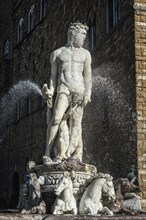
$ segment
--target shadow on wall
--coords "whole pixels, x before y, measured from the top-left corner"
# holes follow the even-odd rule
[[[4,209],[7,208],[7,202],[5,197],[4,199],[3,195],[1,198],[0,196],[0,209]]]

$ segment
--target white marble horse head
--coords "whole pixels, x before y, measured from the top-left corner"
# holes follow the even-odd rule
[[[113,183],[113,177],[108,174],[104,174],[105,182],[103,185],[102,189],[102,193],[106,198],[107,196],[108,200],[115,200],[116,197]]]
[[[64,190],[69,189],[67,190],[72,190],[72,186],[73,187],[71,179],[68,172],[65,172],[63,178],[62,179],[58,185],[57,189],[55,189],[55,194],[59,196]]]

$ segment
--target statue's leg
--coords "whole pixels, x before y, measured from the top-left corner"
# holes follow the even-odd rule
[[[56,203],[52,205],[54,206],[52,212],[54,214],[63,214],[65,211],[65,203],[62,199],[56,198],[58,199],[54,202]]]
[[[53,111],[53,116],[51,122],[48,127],[47,129],[46,142],[46,150],[45,155],[49,157],[50,157],[50,155],[51,149],[55,139],[56,135],[57,134],[59,125],[69,105],[68,96],[66,94],[63,93],[59,94],[56,98],[56,99]]]
[[[59,127],[58,142],[58,153],[57,158],[61,160],[64,159],[68,158],[66,157],[66,153],[68,149],[69,145],[69,129],[67,123],[67,121],[66,120],[62,120],[62,121]]]
[[[78,159],[81,163],[82,162],[83,150],[83,146],[82,133],[79,138],[79,141],[77,146],[73,154],[73,158],[74,158]]]
[[[72,116],[71,121],[72,119],[71,125],[72,123],[71,131],[70,144],[69,142],[70,149],[70,153],[75,157],[81,161],[82,159],[82,150],[83,146],[82,139],[82,129],[81,125],[83,114],[83,108],[81,107],[77,107],[73,113]]]
[[[73,208],[72,213],[75,215],[77,215],[77,208]]]
[[[93,203],[91,199],[86,199],[84,204],[85,208],[84,206],[85,212],[84,214],[92,215],[96,215],[97,213],[97,208],[95,204]]]
[[[109,208],[105,207],[104,206],[101,212],[103,214],[109,215],[113,215],[113,213]]]

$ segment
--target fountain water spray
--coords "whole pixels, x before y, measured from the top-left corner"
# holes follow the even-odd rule
[[[42,94],[41,90],[37,84],[29,80],[24,80],[26,81],[20,81],[16,84],[12,86],[6,95],[1,99],[0,104],[0,113],[1,111],[0,120],[0,128],[3,129],[3,127],[7,124],[11,123],[14,117],[14,113],[17,105],[19,101],[25,98],[31,93],[35,93],[41,96],[42,96]]]
[[[134,103],[135,99],[134,92],[134,87],[132,83],[133,77],[125,66],[120,63],[104,63],[93,69],[92,80],[93,84],[92,89],[92,102],[88,108],[84,115],[87,124],[90,124],[90,131],[84,124],[84,132],[88,138],[86,141],[84,150],[86,153],[85,159],[89,162],[94,160],[98,168],[103,167],[103,161],[99,159],[103,157],[107,161],[111,161],[111,168],[113,161],[115,161],[114,153],[116,156],[116,152],[124,151],[124,149],[129,149],[129,163],[134,160],[132,155],[135,155],[136,131],[136,116]],[[94,151],[96,144],[101,150],[97,150],[98,160],[96,155],[94,159],[92,153],[89,153]],[[91,151],[87,150],[89,145],[94,147]],[[94,115],[89,113],[94,110]],[[108,169],[105,164],[106,169]]]

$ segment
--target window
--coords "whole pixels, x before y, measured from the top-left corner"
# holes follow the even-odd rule
[[[12,77],[13,79],[12,72],[12,64],[11,59],[7,59],[6,61],[5,59],[4,70],[4,84],[5,92],[7,92],[11,86],[12,82]]]
[[[3,52],[4,68],[4,87],[6,92],[7,92],[11,85],[12,79],[12,68],[11,64],[12,66],[11,53],[11,45],[10,41],[8,37],[7,36],[4,42],[3,48]]]
[[[32,29],[33,30],[35,22],[35,10],[33,9],[35,9],[34,5],[32,5],[29,12],[28,17],[28,31],[29,33]]]
[[[27,114],[31,114],[32,110],[31,96],[29,95],[26,100],[26,112]]]
[[[20,103],[19,101],[16,107],[16,119],[17,121],[20,120]]]
[[[4,43],[3,52],[4,61],[5,60],[9,60],[10,58],[11,47],[10,46],[10,41],[7,37]]]
[[[23,36],[23,32],[24,20],[25,19],[21,18],[18,25],[17,32],[17,43],[18,43],[22,40]]]
[[[42,20],[46,15],[47,4],[47,0],[41,0],[40,3],[40,20]]]
[[[44,105],[44,98],[43,100],[42,96],[38,96],[38,109],[42,108]]]
[[[120,18],[120,0],[107,0],[106,3],[106,32],[108,33],[111,28],[119,22]]]
[[[87,17],[89,29],[88,33],[89,45],[90,49],[93,50],[96,48],[97,44],[97,15],[98,11],[96,6],[94,4],[89,10]]]
[[[90,47],[92,51],[96,46],[97,38],[97,32],[96,28],[97,24],[96,19],[96,15],[94,11],[94,14],[92,18],[92,19],[89,20],[89,37]]]

